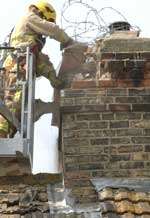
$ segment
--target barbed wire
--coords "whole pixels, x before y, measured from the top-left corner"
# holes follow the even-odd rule
[[[121,12],[117,10],[112,7],[95,8],[90,4],[96,0],[66,0],[62,8],[61,13],[61,24],[62,28],[69,32],[69,34],[76,40],[89,42],[87,43],[93,43],[97,38],[101,38],[107,36],[110,32],[109,27],[108,27],[110,23],[108,23],[104,17],[104,11],[109,15],[107,16],[111,16],[111,13],[113,13],[119,17],[119,19],[115,21],[124,21],[129,22],[126,18]],[[135,26],[131,26],[131,28],[135,30],[140,31],[139,27]],[[77,12],[75,11],[78,10]]]

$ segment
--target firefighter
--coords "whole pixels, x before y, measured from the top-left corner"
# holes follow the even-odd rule
[[[10,41],[10,45],[16,48],[20,48],[24,53],[29,45],[31,51],[35,54],[36,58],[36,76],[43,76],[48,78],[51,84],[55,88],[62,89],[64,85],[64,81],[57,78],[55,70],[52,63],[50,62],[49,57],[41,52],[45,42],[46,37],[49,37],[61,43],[60,47],[63,49],[72,44],[75,41],[65,33],[56,23],[56,12],[52,5],[45,1],[40,0],[34,3],[29,6],[27,14],[21,18],[14,28],[11,34]],[[6,75],[6,82],[7,86],[13,86],[16,81],[16,72],[15,55],[9,55],[4,62],[4,66],[7,72],[10,71]],[[7,105],[14,113],[18,113],[19,110],[18,107],[21,97],[20,91],[16,92],[6,91],[4,98]],[[10,131],[10,127],[5,119],[0,115],[0,137],[6,137],[9,131]],[[25,56],[20,58],[20,67],[19,71],[21,79],[25,79]]]

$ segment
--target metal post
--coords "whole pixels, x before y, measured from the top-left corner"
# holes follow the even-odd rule
[[[28,110],[27,117],[27,134],[28,148],[28,152],[31,164],[32,167],[33,161],[33,148],[34,138],[34,127],[33,110],[34,102],[35,86],[35,82],[33,70],[34,63],[33,58],[34,60],[33,53],[31,53],[29,47],[27,49],[27,82],[28,80],[27,87],[27,95],[28,93],[27,100],[27,112]]]
[[[25,125],[24,127],[25,121],[25,112],[26,114],[25,107],[25,93],[26,87],[25,89],[26,85],[26,82],[22,82],[22,96],[21,111],[21,128],[20,133],[22,138],[26,136],[24,135],[25,131]]]

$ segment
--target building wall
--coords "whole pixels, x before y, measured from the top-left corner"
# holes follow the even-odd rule
[[[84,195],[90,196],[85,200],[95,199],[94,195],[94,191],[90,184],[90,179],[97,177],[150,177],[150,172],[149,168],[150,164],[150,119],[150,88],[146,87],[134,88],[109,87],[101,88],[94,88],[90,89],[87,84],[87,89],[74,89],[65,91],[62,101],[62,134],[63,140],[62,142],[64,158],[64,169],[66,186],[70,187],[83,186]],[[79,197],[81,193],[79,189]]]
[[[49,206],[48,201],[47,190],[46,186],[38,185],[32,185],[19,184],[15,185],[1,185],[0,188],[0,217],[5,218],[15,218],[38,217],[40,218],[45,217],[49,217]]]

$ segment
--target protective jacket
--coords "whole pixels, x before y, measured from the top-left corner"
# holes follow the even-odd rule
[[[15,27],[12,33],[10,41],[11,46],[17,47],[21,47],[34,46],[38,41],[38,43],[42,43],[41,37],[42,35],[47,36],[59,42],[65,44],[68,40],[69,42],[70,37],[57,25],[55,23],[49,22],[41,18],[33,12],[28,12],[18,23]]]
[[[55,23],[49,22],[45,20],[40,18],[39,16],[32,12],[28,12],[25,16],[21,18],[14,28],[11,34],[10,41],[10,45],[16,48],[21,48],[24,52],[29,45],[31,49],[36,55],[36,76],[43,76],[47,78],[50,82],[52,86],[56,88],[60,88],[63,84],[61,80],[57,78],[55,70],[52,63],[50,62],[49,57],[41,52],[41,48],[42,49],[45,42],[43,39],[43,36],[52,38],[63,44],[67,43],[71,38],[60,28]],[[20,111],[21,91],[16,91],[15,93],[10,90],[5,92],[4,95],[5,99],[5,103],[11,111],[13,111],[18,119],[20,118]],[[6,80],[7,86],[13,87],[16,82],[16,78],[17,74],[15,73],[17,69],[15,55],[9,55],[6,59],[3,65],[7,71]],[[6,136],[9,132],[12,136],[14,133],[14,129],[13,131],[5,118],[0,115],[0,136]],[[20,78],[25,79],[25,70],[19,61],[19,74]]]

